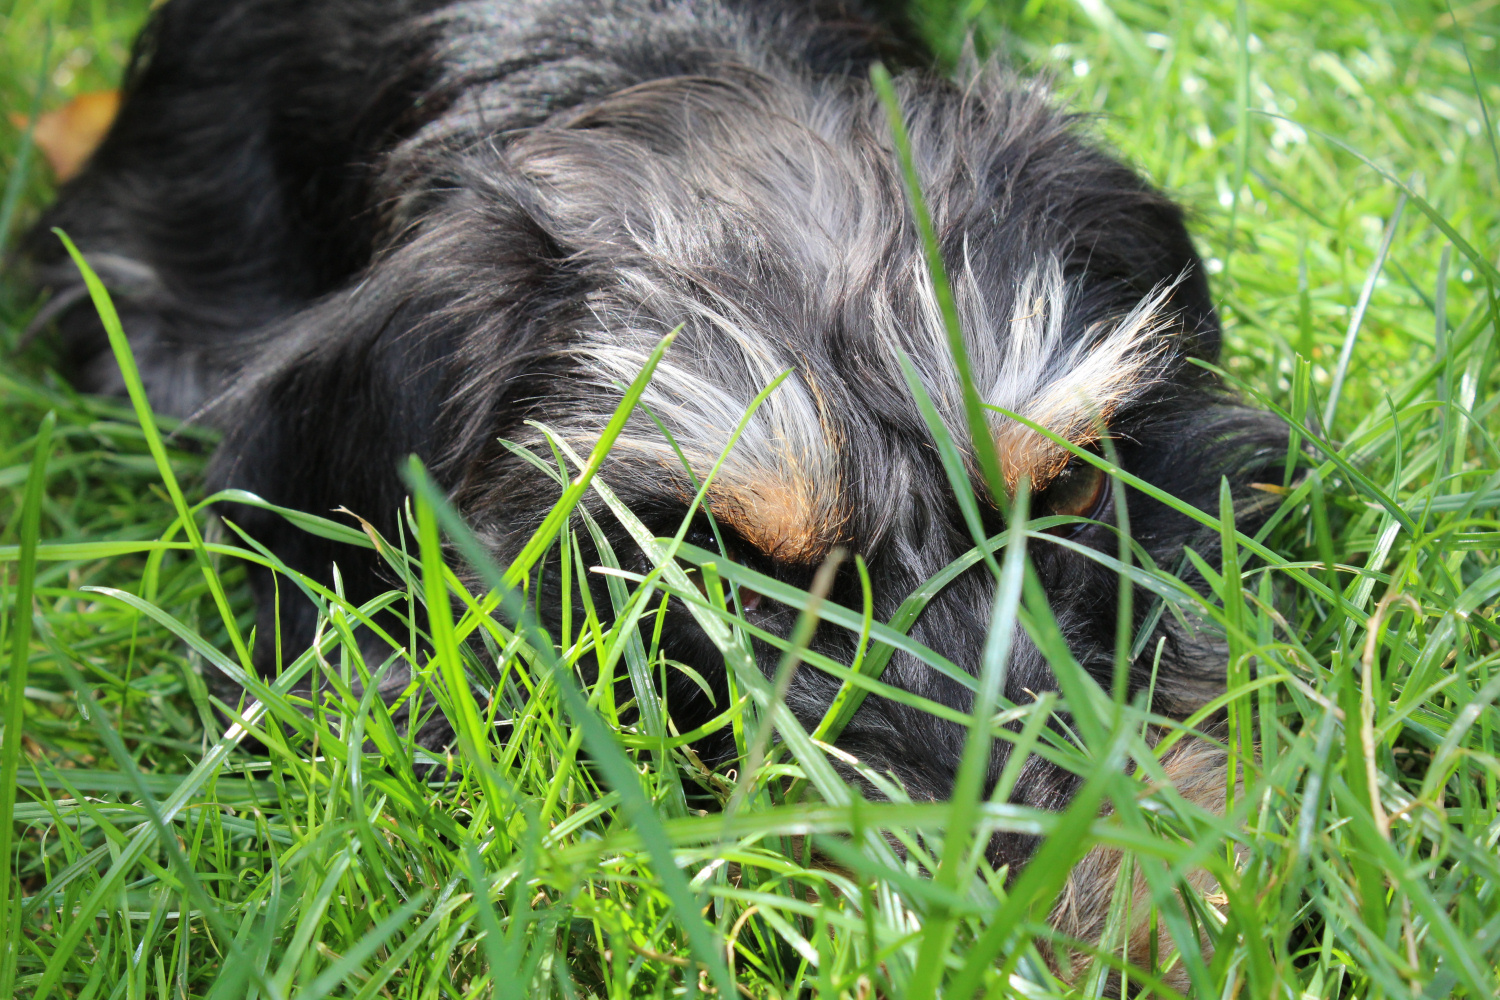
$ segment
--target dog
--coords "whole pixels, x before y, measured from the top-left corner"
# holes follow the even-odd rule
[[[417,454],[500,561],[512,558],[559,496],[557,483],[515,454],[516,445],[548,454],[538,422],[586,452],[659,341],[678,332],[599,475],[652,530],[670,534],[758,392],[791,370],[748,421],[707,496],[707,508],[737,561],[802,588],[836,548],[864,556],[876,619],[887,619],[913,590],[975,544],[900,360],[906,358],[956,442],[968,448],[963,395],[885,110],[869,79],[875,62],[889,63],[920,187],[930,208],[979,395],[1085,448],[1106,448],[1125,470],[1204,510],[1216,510],[1223,478],[1253,523],[1250,483],[1277,475],[1287,438],[1279,423],[1238,403],[1199,361],[1216,362],[1222,339],[1205,272],[1176,204],[1099,146],[1038,84],[973,59],[957,81],[936,74],[910,30],[851,5],[811,0],[172,0],[156,10],[134,49],[118,119],[80,176],[66,184],[26,244],[67,371],[87,391],[123,391],[106,340],[51,227],[70,233],[114,295],[154,407],[222,430],[209,481],[318,515],[345,508],[392,536],[406,492],[397,464]],[[1114,551],[1117,492],[1097,468],[1022,423],[988,415],[1007,491],[1029,482],[1033,514],[1082,518],[1055,531],[1082,545]],[[964,727],[883,698],[868,697],[838,739],[839,749],[924,802],[948,797],[966,738]],[[1119,577],[1068,546],[1033,543],[1030,554],[1074,657],[1107,686],[1113,670]],[[1223,648],[1181,633],[1165,615],[1128,678],[1131,697],[1149,690],[1154,711],[1183,717],[1224,689]],[[260,509],[237,507],[234,520],[294,569],[327,581],[336,562],[348,598],[363,602],[390,587],[373,555],[305,532]],[[995,580],[981,565],[937,593],[909,631],[914,640],[975,672],[990,624]],[[1218,545],[1178,511],[1125,489],[1131,534],[1159,566],[1173,567],[1189,542],[1206,555]],[[1099,855],[1081,870],[1052,919],[1083,938],[1101,927],[1115,868]],[[316,622],[311,604],[252,569],[263,636],[278,622],[287,649],[310,643]],[[668,609],[662,648],[723,691],[725,662],[684,609]],[[971,691],[899,650],[884,669],[884,682],[967,712]],[[1077,777],[1038,757],[1026,762],[1012,801],[1057,810],[1075,793]],[[1018,629],[1003,692],[1017,704],[1058,686],[1045,658]],[[1193,744],[1168,762],[1181,786],[1222,804],[1224,756]],[[806,668],[791,680],[786,704],[809,729],[823,716],[839,682]],[[679,677],[667,698],[682,731],[713,714],[711,698]],[[1005,529],[1005,507],[964,453],[986,533]],[[1001,832],[988,847],[990,864],[1023,868],[1035,839]],[[756,626],[787,635],[795,612],[758,596],[743,611]],[[645,560],[604,508],[590,508],[627,569]],[[825,626],[812,648],[848,663],[857,638]],[[835,577],[829,599],[859,607],[861,582],[848,570]],[[997,781],[1010,746],[997,741],[987,782]],[[687,540],[715,548],[703,516]],[[777,651],[756,647],[768,675]]]

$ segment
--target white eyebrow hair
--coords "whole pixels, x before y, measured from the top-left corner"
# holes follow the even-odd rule
[[[1176,313],[1169,308],[1172,294],[1185,276],[1158,285],[1116,322],[1092,326],[1087,335],[1069,344],[1065,325],[1074,291],[1055,256],[1042,257],[1022,277],[1014,295],[1011,315],[1000,320],[990,314],[981,282],[965,255],[964,265],[953,273],[953,287],[974,379],[983,401],[1026,417],[1078,446],[1096,442],[1112,417],[1165,378],[1165,361],[1180,325]],[[1002,413],[986,415],[1010,487],[1025,474],[1040,488],[1060,473],[1071,457],[1066,449]],[[926,340],[934,358],[950,357],[941,313],[926,266],[918,261],[911,276],[919,298],[920,331],[904,332],[888,309],[876,311],[877,327],[894,350],[908,350],[912,340]],[[962,408],[962,389],[953,366],[918,365],[922,380],[957,441],[969,439]]]
[[[847,516],[839,457],[841,428],[829,415],[812,374],[797,367],[757,408],[724,460],[706,498],[710,510],[748,542],[770,557],[788,561],[816,561],[837,541]],[[733,308],[718,308],[699,302],[694,310],[696,322],[687,324],[641,394],[641,407],[617,440],[613,450],[661,468],[663,487],[690,499],[683,459],[700,482],[718,461],[754,399],[755,388],[769,384],[788,367],[780,348]],[[614,398],[619,386],[633,381],[661,337],[659,331],[628,325],[632,317],[595,315],[600,327],[583,335],[567,353],[579,364],[574,378]],[[596,439],[609,414],[578,412],[561,423],[583,443]],[[659,419],[670,430],[675,449],[645,411]]]
[[[1057,352],[1050,358],[1029,359],[1017,366],[1025,377],[1036,374],[1033,391],[1014,406],[1006,407],[1076,445],[1087,446],[1099,440],[1113,416],[1164,378],[1163,359],[1172,346],[1172,333],[1179,329],[1176,316],[1167,308],[1176,282],[1158,286],[1101,336],[1087,337],[1065,352]],[[1012,487],[1024,474],[1041,488],[1065,468],[1072,453],[1018,421],[995,413],[990,421],[1007,481]],[[1025,352],[1036,339],[1055,339],[1051,331],[1040,332],[1041,325],[1058,326],[1057,295],[1035,297],[1036,308],[1047,313],[1016,316],[1012,321]],[[1017,313],[1026,306],[1027,296],[1017,300]],[[1023,382],[1013,380],[1007,388],[1020,388]]]

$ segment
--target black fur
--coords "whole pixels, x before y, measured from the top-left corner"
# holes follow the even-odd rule
[[[711,417],[745,403],[782,367],[798,372],[773,398],[718,510],[761,524],[791,511],[809,515],[784,545],[738,536],[739,553],[766,572],[805,586],[828,544],[861,552],[871,568],[876,617],[888,617],[917,585],[973,545],[895,356],[911,355],[950,424],[962,428],[946,347],[932,332],[918,242],[868,69],[873,61],[921,60],[920,47],[849,8],[778,0],[171,0],[154,15],[135,51],[120,117],[84,174],[66,186],[28,245],[41,282],[67,295],[77,279],[48,228],[68,230],[115,292],[156,406],[224,429],[211,483],[321,514],[346,506],[392,535],[404,492],[395,467],[412,452],[431,466],[501,559],[511,557],[558,495],[556,485],[496,443],[502,438],[538,443],[523,421],[537,418],[585,445],[612,411],[632,365],[666,332],[685,323],[653,404],[693,457],[712,456],[723,431]],[[1059,383],[1153,294],[1162,329],[1127,355],[1134,374],[1106,415],[1123,465],[1195,505],[1215,511],[1222,475],[1240,496],[1285,449],[1281,428],[1232,400],[1188,358],[1217,359],[1220,335],[1205,276],[1176,206],[1090,142],[1038,87],[996,69],[971,69],[958,84],[917,68],[898,75],[898,88],[977,364],[1009,406]],[[924,713],[871,697],[839,742],[877,772],[893,772],[917,800],[947,796],[966,734]],[[1107,679],[1113,651],[1117,577],[1066,548],[1037,544],[1032,553],[1078,660]],[[602,475],[630,506],[666,532],[683,516],[686,474],[662,457],[657,429],[642,415]],[[993,580],[981,569],[963,576],[933,601],[911,634],[968,669],[976,669],[991,611]],[[388,587],[374,560],[250,509],[236,519],[298,570],[327,579],[336,560],[350,598],[363,601]],[[1156,683],[1158,709],[1185,713],[1223,687],[1218,651],[1161,626],[1171,640]],[[61,313],[60,342],[80,386],[120,390],[96,321],[83,305]],[[1195,533],[1188,519],[1132,493],[1132,531],[1160,565],[1172,566]],[[722,686],[723,663],[684,611],[671,611],[666,651]],[[964,709],[966,690],[898,652],[884,680]],[[1018,633],[1006,693],[1017,702],[1057,685],[1039,652]],[[1056,809],[1072,794],[1071,775],[1035,760],[1015,799]],[[788,696],[799,719],[816,723],[837,684],[804,668]],[[288,648],[311,639],[311,607],[286,587],[280,619]],[[1015,360],[1016,323],[1056,334],[1032,369]],[[688,684],[671,697],[682,730],[709,710]],[[1022,862],[1033,846],[1024,837],[997,837],[992,862]],[[847,661],[854,640],[825,626],[817,647]],[[787,631],[792,613],[769,604],[753,612],[767,629]],[[1113,551],[1114,535],[1095,525],[1073,537]],[[857,607],[857,582],[844,576],[832,597]],[[255,577],[264,623],[272,610],[271,580]],[[623,556],[633,548],[603,510],[597,512]]]

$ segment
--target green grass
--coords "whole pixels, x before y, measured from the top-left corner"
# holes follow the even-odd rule
[[[1347,3],[1151,4],[1128,0],[974,4],[918,0],[923,25],[953,54],[966,26],[1026,67],[1048,71],[1071,104],[1100,112],[1097,130],[1191,208],[1227,328],[1226,371],[1246,395],[1293,416],[1307,449],[1271,529],[1247,539],[1217,510],[1197,515],[1220,532],[1224,568],[1207,603],[1162,574],[1131,570],[1172,608],[1195,608],[1226,632],[1228,744],[1247,772],[1224,818],[1208,814],[1149,784],[1156,767],[1140,706],[1117,703],[1072,666],[1024,569],[1025,532],[993,539],[1003,622],[1019,620],[1051,655],[1062,690],[1027,706],[995,706],[1020,733],[966,717],[974,740],[1015,739],[1088,777],[1077,806],[1057,816],[969,798],[942,805],[860,801],[817,745],[839,722],[803,732],[747,660],[745,630],[726,605],[703,598],[672,555],[870,637],[856,671],[790,644],[787,662],[848,677],[849,704],[871,689],[903,622],[883,626],[639,529],[657,573],[611,579],[612,608],[573,606],[564,634],[548,636],[495,610],[499,595],[469,594],[439,560],[438,538],[470,544],[439,499],[419,487],[408,534],[383,548],[436,651],[412,663],[427,683],[411,697],[455,722],[459,750],[440,761],[415,748],[358,684],[389,665],[362,660],[350,629],[368,611],[321,590],[325,624],[317,650],[285,650],[286,672],[221,708],[241,722],[224,732],[203,667],[240,675],[252,622],[239,562],[269,558],[198,510],[203,451],[190,436],[161,437],[128,403],[73,395],[34,349],[0,368],[0,584],[5,672],[0,834],[8,870],[0,894],[0,995],[90,998],[659,996],[738,991],[756,997],[1100,996],[1104,962],[1059,982],[1040,955],[1068,951],[1043,922],[1062,872],[1091,845],[1114,845],[1150,888],[1142,902],[1118,891],[1101,951],[1119,956],[1124,926],[1137,921],[1214,943],[1214,956],[1132,955],[1199,997],[1495,997],[1500,946],[1500,559],[1500,459],[1496,383],[1500,162],[1491,122],[1500,105],[1500,4]],[[113,82],[146,3],[13,0],[0,37],[0,93],[8,110],[43,106]],[[665,591],[690,602],[737,684],[720,720],[753,764],[708,775],[657,704],[651,601]],[[968,850],[996,827],[1049,833],[1042,860],[1006,889]],[[32,220],[50,186],[16,128],[0,120],[12,231]],[[8,353],[36,305],[11,283],[0,287],[0,327]],[[630,703],[571,669],[586,654],[632,686]],[[685,782],[707,784],[726,807],[702,816],[683,796]],[[1219,878],[1217,907],[1184,881],[1195,867]],[[580,574],[572,539],[591,524],[546,538]],[[312,677],[323,695],[310,712],[288,691]],[[1070,739],[1041,726],[1062,705],[1073,714]],[[479,566],[489,583],[516,582],[526,568]],[[805,863],[807,834],[841,869]],[[392,637],[390,657],[410,656],[406,634]],[[570,477],[588,458],[559,457]],[[237,747],[247,729],[266,749]],[[901,863],[886,836],[911,848]]]

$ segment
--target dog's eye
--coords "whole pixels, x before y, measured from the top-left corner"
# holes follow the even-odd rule
[[[709,552],[720,552],[720,544],[709,526],[704,522],[694,524],[685,537],[685,541]],[[729,561],[743,564],[742,549],[734,536],[721,529],[719,537],[723,538],[723,554]],[[739,590],[741,603],[746,613],[758,610],[761,606],[763,598],[761,594],[742,585]],[[689,567],[689,572],[701,592],[707,595],[706,586],[697,566]]]
[[[721,549],[720,538],[723,542],[723,554],[732,561],[739,562],[739,550],[734,538],[722,529],[717,536],[706,520],[699,519],[691,526],[684,539],[688,543],[712,553],[719,553]]]
[[[1039,507],[1045,514],[1082,517],[1096,519],[1108,497],[1106,476],[1103,471],[1075,456],[1064,470],[1048,485],[1039,498]],[[1081,526],[1071,525],[1064,530],[1075,531]]]

